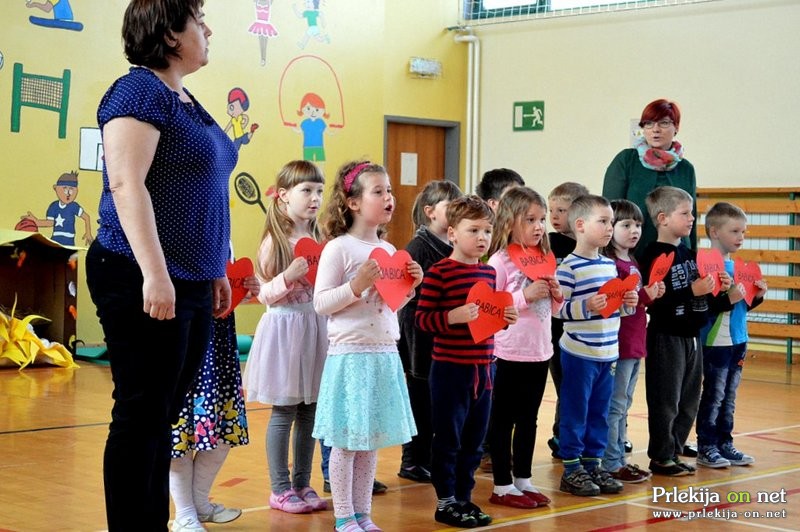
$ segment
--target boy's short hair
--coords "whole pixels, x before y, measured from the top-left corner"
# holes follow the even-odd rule
[[[611,207],[609,202],[605,197],[588,194],[586,195],[579,196],[573,200],[568,211],[568,219],[569,225],[572,231],[575,232],[575,223],[578,218],[585,218],[591,214],[592,210],[596,207]]]
[[[523,186],[526,184],[520,174],[513,170],[506,168],[497,168],[484,173],[480,182],[476,188],[476,194],[485,201],[492,199],[499,200],[504,190],[510,186]]]
[[[710,238],[710,229],[714,228],[718,228],[731,219],[747,221],[746,213],[739,207],[733,204],[726,202],[716,202],[709,210],[705,216],[705,225],[706,233]]]
[[[473,220],[487,220],[492,224],[494,220],[494,213],[487,203],[475,194],[458,198],[452,201],[447,208],[446,215],[448,222],[448,226],[455,228],[463,219]]]
[[[689,193],[682,189],[670,186],[662,186],[654,189],[646,196],[645,201],[649,215],[654,225],[658,226],[658,215],[661,213],[668,215],[677,209],[678,205],[683,202],[688,201],[693,203],[693,198]]]
[[[564,182],[553,189],[548,196],[548,200],[559,200],[571,203],[578,197],[583,196],[590,195],[588,188],[581,184],[574,182]]]

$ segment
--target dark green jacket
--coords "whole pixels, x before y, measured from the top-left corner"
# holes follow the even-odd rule
[[[635,252],[636,257],[640,258],[643,251],[650,243],[657,240],[657,233],[654,225],[648,213],[645,201],[647,194],[659,186],[671,186],[682,189],[689,193],[693,199],[693,214],[695,218],[695,224],[689,239],[684,239],[684,243],[691,249],[697,251],[697,216],[696,193],[696,179],[694,167],[689,161],[683,160],[673,169],[669,171],[656,171],[645,168],[640,161],[637,149],[629,148],[623,150],[613,159],[608,168],[605,175],[602,195],[609,200],[620,199],[626,199],[638,205],[642,212],[645,219],[642,235]]]

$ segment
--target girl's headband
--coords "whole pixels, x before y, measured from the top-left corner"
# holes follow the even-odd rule
[[[357,165],[346,174],[344,178],[343,184],[343,188],[346,193],[349,193],[353,183],[360,173],[367,167],[373,164],[370,162],[365,162]]]

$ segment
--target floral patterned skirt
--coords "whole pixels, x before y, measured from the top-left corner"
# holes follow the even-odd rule
[[[178,422],[172,427],[172,458],[180,458],[188,451],[198,451],[215,449],[221,442],[232,446],[243,445],[249,443],[245,406],[242,391],[241,371],[236,337],[234,315],[230,315],[223,319],[215,319],[210,342],[201,367],[180,413]]]

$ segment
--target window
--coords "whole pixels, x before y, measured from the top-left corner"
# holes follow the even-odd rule
[[[487,23],[494,22],[507,22],[530,19],[615,11],[707,2],[716,0],[534,0],[460,0],[462,4],[462,20],[473,22],[483,20]]]

